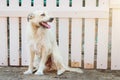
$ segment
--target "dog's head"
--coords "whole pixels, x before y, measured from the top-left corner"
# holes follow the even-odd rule
[[[33,24],[38,27],[42,27],[41,26],[48,29],[50,28],[50,24],[49,26],[48,22],[52,22],[54,18],[49,17],[46,12],[36,11],[34,12],[29,14],[27,18],[28,22],[32,23]]]

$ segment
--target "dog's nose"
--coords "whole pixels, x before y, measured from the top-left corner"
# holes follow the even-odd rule
[[[49,22],[50,21],[51,23],[54,19],[55,18],[50,18]]]

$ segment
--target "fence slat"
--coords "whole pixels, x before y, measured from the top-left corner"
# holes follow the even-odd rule
[[[109,0],[99,0],[98,5],[99,3],[99,7],[100,7],[106,10],[106,11],[109,10]]]
[[[120,0],[110,0],[110,8],[120,8]]]
[[[19,6],[19,0],[9,0],[9,6],[13,8],[16,8],[16,10]]]
[[[82,6],[83,1],[81,0],[72,0],[72,8],[76,9],[80,9]]]
[[[69,51],[68,53],[69,50],[68,49],[69,45],[68,47],[69,43],[68,41],[69,39],[69,30],[68,26],[69,28],[69,23],[68,19],[64,19],[60,18],[59,21],[59,45],[61,53],[61,54],[63,57],[64,58],[63,61],[65,61],[65,64],[68,65],[68,61]]]
[[[0,3],[0,9],[4,8],[2,7],[6,8],[7,6],[7,1],[5,0],[1,0]]]
[[[37,9],[41,10],[43,8],[44,4],[44,0],[34,0],[34,7]],[[29,3],[30,5],[30,2]]]
[[[10,26],[10,65],[16,65],[14,66],[19,65],[19,57],[20,59],[19,54],[19,22],[18,18],[9,18],[10,24],[9,28]],[[9,7],[16,9],[18,9],[19,5],[19,0],[9,0]]]
[[[56,7],[56,0],[47,0],[47,10],[48,8],[51,9],[55,9]]]
[[[27,18],[21,18],[21,30],[22,44],[22,49],[21,58],[22,64],[21,62],[22,66],[24,66],[28,65],[29,61],[29,56],[30,56],[27,50],[27,45],[26,32],[27,22]]]
[[[26,48],[27,48],[27,44],[26,43],[27,41],[26,41],[26,27],[27,27],[27,21],[26,20],[28,20],[26,18],[21,18],[21,34],[22,36],[21,37],[22,37],[22,53],[21,53],[21,60],[22,61],[21,64],[22,64],[22,66],[25,66],[28,65],[29,62],[29,54]],[[22,0],[22,6],[21,6],[23,9],[33,8],[31,7],[31,0]],[[34,0],[34,5],[36,7],[36,9],[38,9],[38,6],[40,7],[41,5],[39,2],[40,2],[40,0],[39,1],[38,0]],[[38,3],[40,4],[38,5]],[[28,15],[28,13],[27,14]],[[25,17],[27,17],[25,16]],[[37,4],[37,5],[36,4]]]
[[[14,66],[19,65],[19,57],[20,59],[19,52],[19,22],[18,18],[11,18],[9,19],[10,23],[10,27],[9,25],[10,29],[10,65],[16,65]]]
[[[8,51],[7,38],[7,18],[0,18],[0,66],[7,66],[8,64]]]
[[[85,37],[84,44],[85,42],[84,47],[84,67],[87,68],[94,68],[94,50],[95,46],[94,48],[95,44],[95,19],[85,19],[85,34],[84,39]],[[85,0],[85,7],[88,8],[88,7],[91,8],[95,8],[96,6],[96,0],[91,0],[93,1],[87,0]]]
[[[99,19],[98,22],[98,37],[97,41],[98,39],[97,48],[97,68],[100,69],[107,69],[108,55],[108,32],[109,34],[108,30],[109,31],[108,27],[109,29],[108,24],[109,24],[107,19]]]
[[[32,8],[31,7],[31,0],[22,0],[22,6],[20,6],[24,9]]]
[[[82,48],[82,19],[72,19],[72,23],[71,34],[71,66],[74,67],[81,67],[81,62],[82,58],[81,60],[82,56],[81,54],[82,50],[81,52]]]
[[[92,7],[96,7],[96,0],[91,0],[93,1],[89,0],[85,0],[85,7],[90,7],[88,8]]]
[[[87,68],[94,68],[94,52],[95,48],[94,50],[95,46],[95,19],[85,19],[85,34],[84,38],[85,36],[84,45],[84,67]]]
[[[111,52],[111,69],[114,70],[119,70],[120,68],[120,61],[119,63],[120,59],[120,36],[119,38],[120,32],[120,28],[119,30],[120,26],[120,9],[113,9],[112,18],[112,45],[111,49],[112,47]]]
[[[67,9],[69,9],[69,0],[59,0],[59,7],[61,8],[58,8],[62,10],[62,8]]]

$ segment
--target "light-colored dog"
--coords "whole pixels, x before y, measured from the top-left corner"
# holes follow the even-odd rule
[[[28,23],[29,23],[27,27],[27,33],[28,41],[27,39],[28,44],[28,48],[30,55],[30,61],[28,70],[23,73],[26,74],[32,74],[33,72],[33,67],[34,59],[35,57],[37,61],[35,65],[37,65],[36,68],[37,66],[37,70],[35,74],[36,75],[43,75],[44,69],[48,66],[45,64],[49,64],[49,60],[48,60],[50,57],[53,65],[54,63],[57,69],[57,75],[60,75],[67,70],[68,71],[72,71],[82,73],[82,70],[78,68],[70,68],[64,64],[64,62],[61,55],[60,54],[56,41],[55,37],[52,35],[53,33],[50,28],[52,27],[48,24],[48,22],[52,22],[53,20],[53,18],[48,17],[48,15],[47,14],[40,11],[36,11],[28,15]]]

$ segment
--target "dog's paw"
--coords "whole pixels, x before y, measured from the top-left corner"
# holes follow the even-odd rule
[[[44,75],[44,73],[40,71],[35,72],[35,75],[40,75],[38,76]]]
[[[25,74],[32,74],[32,70],[28,70],[23,73]]]
[[[65,71],[65,69],[62,69],[57,71],[57,75],[60,75],[64,73]]]

